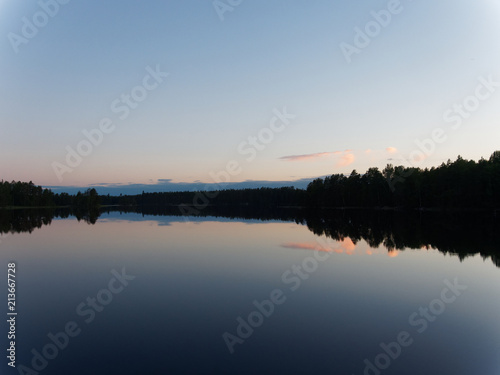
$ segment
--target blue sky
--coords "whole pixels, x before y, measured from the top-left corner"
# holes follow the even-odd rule
[[[414,1],[306,1],[222,0],[214,3],[227,12],[219,15],[212,1],[67,1],[0,1],[0,179],[33,181],[43,186],[87,186],[95,184],[156,184],[167,179],[173,183],[214,182],[213,176],[229,176],[229,182],[260,181],[289,181],[365,169],[372,166],[383,168],[387,163],[432,167],[460,155],[476,160],[499,149],[500,81],[500,4],[494,0]],[[110,123],[92,145],[82,132],[97,130],[103,120]],[[366,46],[355,42],[357,30],[370,35]],[[341,46],[351,45],[357,52],[346,57]],[[37,29],[36,35],[27,35],[26,21]],[[276,116],[276,112],[289,114],[284,123]],[[249,137],[257,137],[258,146],[252,146]],[[77,155],[66,161],[69,148]],[[438,133],[437,140],[423,142]]]

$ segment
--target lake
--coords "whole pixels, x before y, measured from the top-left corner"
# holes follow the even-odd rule
[[[4,213],[0,249],[2,280],[6,280],[8,262],[16,263],[16,369],[8,367],[5,356],[2,373],[41,374],[342,374],[350,375],[407,374],[499,375],[500,371],[500,276],[498,219],[490,217],[439,217],[419,215],[331,212],[327,214],[282,212],[248,214],[219,212],[200,217],[186,217],[144,209],[140,212],[106,211],[97,218],[51,215]],[[2,348],[8,349],[9,322],[3,321]],[[4,283],[5,312],[8,296]]]

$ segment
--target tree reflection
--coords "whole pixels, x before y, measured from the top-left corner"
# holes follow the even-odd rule
[[[35,229],[40,228],[44,225],[50,225],[54,216],[53,210],[15,209],[17,210],[0,210],[0,233],[16,233],[27,232],[31,233]]]
[[[499,267],[500,219],[490,214],[473,214],[418,212],[417,213],[392,211],[326,210],[306,218],[308,228],[317,235],[325,235],[336,240],[341,240],[347,236],[355,243],[362,239],[366,241],[371,248],[376,248],[383,245],[388,251],[414,249],[436,249],[445,254],[457,255],[461,260],[480,253],[483,258],[491,258],[495,265]]]
[[[362,240],[366,241],[371,248],[377,248],[382,245],[390,252],[412,249],[436,249],[442,253],[457,256],[462,259],[479,254],[485,259],[490,258],[496,266],[500,268],[500,218],[492,214],[476,213],[453,213],[363,210],[326,210],[265,208],[248,206],[242,207],[224,207],[208,206],[196,216],[223,218],[291,221],[305,226],[318,237],[324,235],[338,241],[344,241],[347,237],[355,244]],[[51,224],[53,218],[67,218],[73,215],[78,220],[94,225],[102,213],[115,211],[128,212],[151,216],[171,216],[182,217],[178,207],[161,208],[154,206],[113,208],[88,210],[70,209],[32,209],[0,210],[0,234],[11,233],[31,232],[35,229]]]
[[[76,217],[78,221],[83,221],[89,224],[95,224],[98,218],[101,214],[98,209],[92,210],[83,210],[64,208],[66,209],[56,208],[50,208],[48,209],[0,209],[0,234],[13,233],[31,233],[36,229],[40,229],[42,226],[51,224],[54,218],[67,218],[71,216]]]

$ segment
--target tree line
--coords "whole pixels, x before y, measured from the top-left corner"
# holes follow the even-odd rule
[[[421,168],[387,165],[382,171],[374,167],[361,174],[354,170],[349,175],[337,174],[313,180],[305,190],[292,187],[249,189],[232,189],[213,191],[146,193],[116,197],[102,197],[103,204],[116,205],[158,206],[183,205],[186,214],[197,214],[208,206],[229,206],[282,207],[286,206],[348,208],[391,208],[414,209],[434,208],[439,209],[500,209],[500,151],[495,151],[488,160],[483,158],[478,161],[462,159],[459,155],[455,161],[449,160],[437,167],[422,169]]]
[[[254,189],[230,189],[211,191],[172,192],[150,193],[144,193],[137,195],[130,195],[117,197],[107,196],[102,197],[103,204],[108,205],[151,206],[185,206],[186,213],[192,213],[197,214],[208,206],[217,206],[264,207],[301,206],[307,203],[306,197],[307,193],[305,190],[292,187],[268,188],[263,187]]]
[[[180,206],[184,214],[198,214],[208,206],[253,207],[263,208],[292,206],[298,207],[365,208],[392,208],[415,209],[433,208],[440,209],[500,209],[500,151],[495,151],[488,160],[483,158],[478,161],[462,159],[459,155],[454,162],[449,160],[439,166],[425,169],[410,167],[388,165],[381,171],[377,168],[369,168],[363,175],[354,170],[349,175],[337,174],[313,180],[304,190],[292,187],[245,189],[223,189],[215,191],[197,191],[145,193],[135,195],[99,196],[94,188],[72,195],[65,193],[55,194],[51,191],[35,185],[31,182],[0,182],[0,207],[19,206],[31,207],[54,206],[65,206],[77,208],[81,210],[96,209],[101,205],[116,206]]]
[[[79,192],[75,195],[71,195],[67,193],[63,193],[57,194],[49,189],[35,185],[32,181],[28,182],[14,181],[10,182],[1,180],[0,183],[0,208],[19,207],[69,207],[81,209],[94,209],[99,207],[100,203],[100,198],[97,192],[93,187],[83,192]]]
[[[455,208],[477,209],[500,208],[500,151],[495,151],[488,160],[482,159],[477,162],[473,160],[466,160],[459,156],[454,162],[449,160],[437,167],[422,169],[418,168],[388,165],[381,171],[377,168],[371,168],[363,175],[358,174],[355,169],[349,176],[337,174],[321,179],[316,179],[307,186],[309,206],[350,207],[385,207],[457,209]]]

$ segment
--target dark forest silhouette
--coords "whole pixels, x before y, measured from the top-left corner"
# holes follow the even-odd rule
[[[381,171],[377,168],[371,168],[362,175],[353,170],[350,175],[337,174],[313,180],[305,190],[292,187],[249,189],[223,189],[211,191],[144,193],[137,195],[99,196],[94,188],[72,195],[65,193],[55,194],[51,191],[31,183],[0,181],[0,207],[71,207],[81,210],[95,210],[101,205],[138,206],[179,206],[182,214],[197,214],[208,206],[288,207],[377,208],[464,210],[496,210],[500,208],[500,151],[495,151],[488,160],[482,159],[477,162],[459,157],[453,162],[449,161],[438,166],[427,169],[388,165]]]
[[[388,166],[381,172],[376,168],[371,168],[363,175],[358,174],[355,170],[347,177],[338,173],[324,179],[317,179],[310,183],[307,189],[309,205],[316,206],[347,207],[394,207],[417,208],[466,209],[483,209],[500,208],[500,151],[495,151],[488,160],[482,159],[478,162],[471,160],[466,160],[459,156],[454,162],[449,161],[436,168],[426,169]]]
[[[70,195],[67,193],[55,194],[49,189],[45,189],[40,186],[36,186],[32,181],[28,182],[13,181],[9,182],[1,180],[0,183],[0,208],[11,208],[18,207],[31,208],[29,207],[38,208],[70,207],[81,212],[90,211],[94,211],[100,207],[100,198],[95,188],[90,188],[83,192],[79,192],[75,195]]]
[[[500,208],[500,151],[495,151],[488,160],[482,159],[477,162],[459,157],[454,162],[450,161],[429,169],[411,168],[388,165],[381,171],[377,168],[371,168],[363,175],[354,170],[349,176],[338,174],[313,180],[305,190],[292,187],[249,189],[231,189],[211,191],[146,193],[116,197],[102,196],[102,203],[106,205],[116,205],[159,206],[180,205],[182,214],[196,214],[209,206],[283,207],[287,206],[304,207],[369,208],[431,209],[452,210],[462,209],[471,210],[495,210]]]

